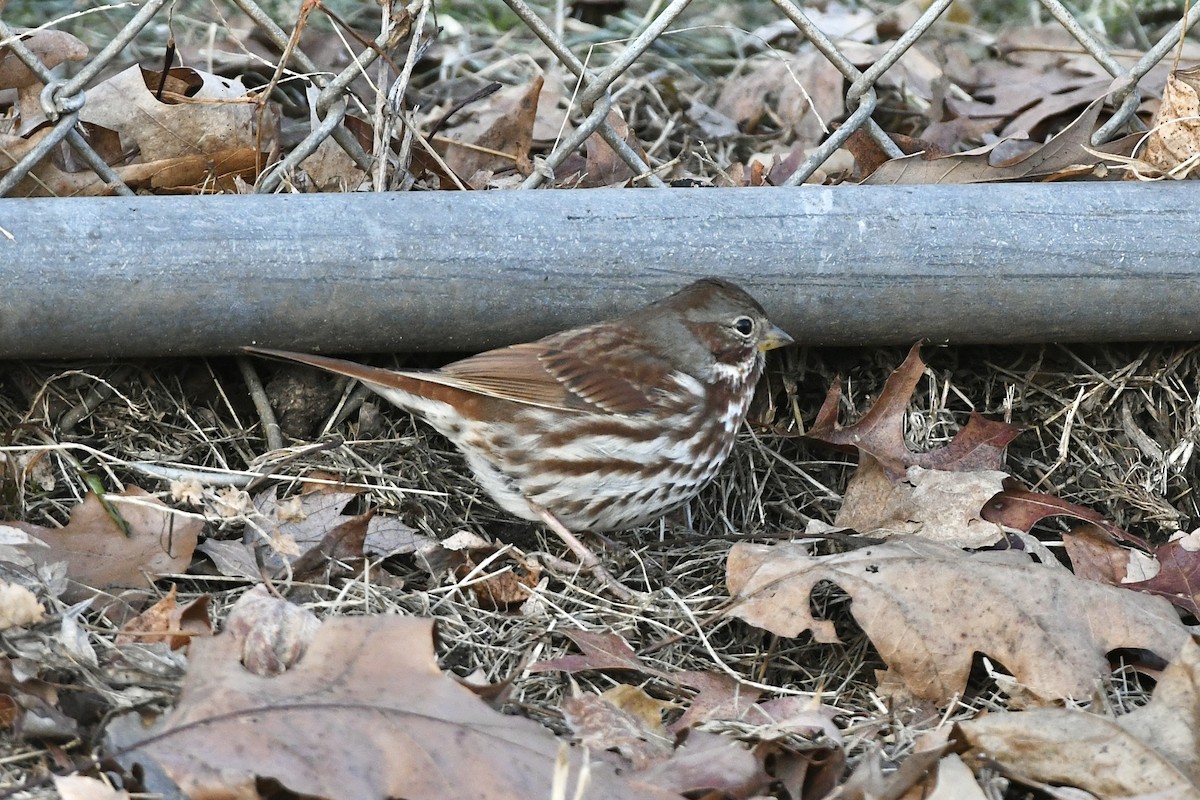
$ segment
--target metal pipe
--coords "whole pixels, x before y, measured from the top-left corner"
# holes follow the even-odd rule
[[[156,356],[229,353],[246,344],[332,352],[425,350],[472,351],[525,339],[626,311],[705,275],[721,275],[744,284],[800,343],[819,345],[866,345],[915,341],[993,342],[1199,339],[1200,319],[1193,304],[1200,295],[1200,228],[1192,222],[1195,185],[1102,183],[650,191],[602,190],[0,200],[0,272],[0,355],[7,358]]]

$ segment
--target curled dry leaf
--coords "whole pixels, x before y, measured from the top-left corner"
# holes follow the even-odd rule
[[[236,193],[235,176],[251,180],[263,164],[256,128],[257,109],[241,82],[183,67],[170,70],[161,97],[155,95],[162,75],[134,66],[109,78],[88,91],[88,101],[79,114],[82,122],[115,131],[122,139],[121,152],[137,151],[136,163],[119,165],[116,170],[126,183],[168,190],[211,190],[218,187]]]
[[[1071,560],[1073,571],[1082,577],[1164,597],[1178,607],[1195,615],[1200,615],[1200,553],[1193,548],[1194,534],[1179,535],[1147,554],[1142,551],[1118,546],[1111,539],[1106,529],[1092,523],[1084,523],[1063,536],[1064,545]]]
[[[269,678],[249,673],[238,662],[242,644],[229,633],[194,643],[178,707],[142,751],[152,756],[190,797],[253,797],[256,781],[269,778],[298,794],[335,800],[366,800],[401,797],[411,800],[442,800],[449,797],[484,797],[500,800],[550,796],[562,743],[534,721],[498,714],[474,693],[440,671],[433,656],[433,620],[388,616],[335,618],[324,621],[300,661],[283,674]],[[614,769],[593,759],[582,798],[680,798],[676,795],[618,775]],[[567,762],[568,797],[574,795],[581,768],[580,753],[572,752]]]
[[[1024,429],[973,413],[968,422],[948,445],[920,453],[909,451],[904,436],[904,422],[910,398],[926,368],[918,343],[911,348],[904,362],[890,375],[872,408],[854,424],[842,427],[837,421],[837,411],[841,396],[840,383],[832,386],[805,439],[873,456],[891,480],[902,480],[911,466],[948,471],[1002,470],[1006,446]]]
[[[1142,159],[1162,175],[1177,178],[1193,177],[1200,163],[1200,66],[1176,71],[1168,76],[1160,105],[1147,136]]]
[[[1164,671],[1148,705],[1116,719],[1072,709],[1037,709],[1023,712],[991,713],[957,725],[955,738],[969,746],[968,760],[1001,765],[1007,775],[1045,783],[1074,787],[1102,798],[1135,797],[1159,797],[1186,800],[1200,799],[1200,646],[1189,639],[1184,643],[1177,658]]]
[[[1003,539],[1003,529],[981,516],[987,501],[1002,490],[1007,474],[1002,471],[1006,447],[1023,429],[974,414],[949,444],[918,454],[908,449],[903,428],[909,401],[925,370],[919,344],[914,346],[901,366],[891,374],[873,407],[853,425],[839,426],[836,417],[841,395],[840,383],[831,388],[806,439],[859,452],[859,465],[846,491],[834,525],[881,538],[903,532],[963,547],[982,547]]]
[[[241,664],[251,673],[262,676],[278,675],[288,669],[301,658],[320,626],[320,622],[312,612],[271,594],[264,585],[259,584],[247,591],[234,605],[225,623],[225,631],[241,642]]]
[[[1035,564],[1026,554],[1014,551],[967,554],[957,549],[911,537],[896,537],[882,544],[834,556],[812,557],[801,544],[735,545],[729,555],[727,581],[735,602],[730,614],[779,635],[793,637],[809,630],[818,642],[838,642],[832,622],[813,617],[808,596],[819,581],[832,581],[852,597],[851,612],[894,675],[915,697],[945,704],[964,690],[976,651],[1000,663],[1033,693],[1048,698],[1084,697],[1110,672],[1106,654],[1117,648],[1145,649],[1162,656],[1177,651],[1190,634],[1165,600],[1075,578],[1065,569]]]
[[[209,595],[202,595],[183,605],[178,604],[176,587],[172,585],[168,594],[148,609],[123,625],[115,640],[117,645],[137,643],[143,644],[166,643],[172,651],[188,646],[194,636],[212,636],[213,628],[208,612]]]

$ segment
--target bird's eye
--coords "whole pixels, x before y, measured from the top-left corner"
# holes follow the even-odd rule
[[[748,317],[738,317],[733,324],[733,328],[742,336],[747,337],[753,332],[754,328],[753,320]]]

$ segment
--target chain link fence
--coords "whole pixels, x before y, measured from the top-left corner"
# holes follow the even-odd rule
[[[296,17],[285,24],[252,0],[209,0],[219,14],[240,11],[277,52],[285,54],[276,75],[302,76],[314,89],[309,95],[313,123],[307,135],[254,170],[253,191],[265,193],[280,191],[296,168],[330,139],[365,173],[375,176],[376,190],[404,184],[389,177],[406,173],[420,131],[404,101],[417,62],[436,33],[437,8],[428,0],[383,9],[381,32],[373,41],[349,42],[357,53],[346,68],[332,73],[300,47]],[[152,22],[175,12],[178,0],[142,0],[133,15],[98,52],[73,65],[70,77],[62,77],[27,44],[30,34],[0,21],[1,66],[17,58],[40,88],[38,99],[46,124],[22,146],[0,151],[0,196],[9,195],[43,161],[67,150],[104,182],[104,193],[134,194],[113,165],[112,154],[102,154],[81,130],[80,115],[89,102],[88,90],[102,73],[130,60],[125,50]],[[657,187],[666,186],[654,165],[615,128],[610,115],[629,70],[676,25],[692,0],[655,3],[632,36],[599,67],[591,66],[563,35],[562,9],[536,9],[522,0],[503,1],[560,65],[575,77],[573,103],[579,117],[570,133],[557,142],[519,186],[528,189],[540,187],[596,133],[633,172],[635,183]],[[932,0],[909,27],[863,70],[836,39],[824,33],[806,9],[788,0],[770,0],[780,19],[786,19],[844,76],[846,119],[799,162],[784,182],[789,186],[806,182],[856,131],[864,131],[889,158],[904,154],[873,118],[879,107],[879,82],[948,11],[956,0]],[[1113,79],[1110,98],[1116,112],[1093,134],[1093,145],[1109,141],[1119,132],[1140,127],[1138,82],[1169,53],[1200,14],[1200,4],[1192,5],[1185,16],[1146,48],[1132,66],[1124,66],[1110,45],[1059,0],[1036,0]],[[350,87],[383,55],[395,74],[373,100],[354,97]],[[375,147],[368,148],[348,125],[347,113],[356,106],[371,115]],[[304,0],[298,13],[301,20],[322,6],[316,0]],[[388,152],[387,160],[376,161],[370,152]]]

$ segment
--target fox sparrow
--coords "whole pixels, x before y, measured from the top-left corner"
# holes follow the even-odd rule
[[[248,352],[295,361],[357,379],[394,404],[421,417],[461,450],[480,485],[502,508],[522,519],[544,521],[574,550],[583,563],[621,595],[625,591],[602,569],[597,558],[571,532],[625,529],[649,521],[694,496],[714,476],[730,452],[764,366],[764,352],[793,342],[790,336],[769,321],[761,305],[734,283],[709,277],[625,317],[560,332],[536,341],[485,352],[432,371],[394,371],[327,357],[249,347]]]

